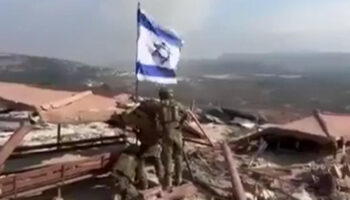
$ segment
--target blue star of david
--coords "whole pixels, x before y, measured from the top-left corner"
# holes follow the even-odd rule
[[[169,47],[164,43],[166,42],[155,42],[153,43],[154,49],[153,53],[152,51],[152,56],[159,58],[161,64],[163,64],[169,60],[170,56],[170,51]]]

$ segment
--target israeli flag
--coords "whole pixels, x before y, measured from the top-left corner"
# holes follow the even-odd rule
[[[146,15],[142,10],[138,9],[138,14],[137,18],[138,22],[138,32],[137,51],[136,74],[138,80],[143,81],[150,81],[159,83],[164,84],[177,84],[176,74],[176,70],[177,66],[180,56],[180,50],[183,45],[183,41],[174,33],[164,28],[157,24]]]

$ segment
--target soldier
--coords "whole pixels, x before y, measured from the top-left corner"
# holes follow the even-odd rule
[[[146,189],[150,186],[148,184],[148,179],[146,173],[145,166],[146,168],[146,159],[149,158],[152,160],[152,163],[155,169],[155,171],[159,181],[162,181],[164,176],[164,169],[163,165],[161,161],[161,146],[159,142],[159,140],[157,140],[157,142],[153,144],[151,144],[141,143],[139,158],[140,160],[137,172],[138,174],[141,189]]]
[[[113,200],[142,200],[143,196],[139,192],[134,185],[135,182],[136,170],[138,163],[137,156],[132,154],[122,153],[112,169],[112,176],[114,179],[114,193]]]
[[[126,124],[133,128],[141,144],[140,146],[140,150],[138,154],[139,160],[139,164],[137,170],[137,176],[139,180],[141,190],[142,189],[148,189],[148,181],[145,169],[146,165],[146,159],[150,158],[155,169],[159,181],[163,180],[164,172],[164,168],[162,164],[160,156],[161,152],[160,135],[160,129],[159,120],[157,120],[158,116],[159,105],[154,101],[143,101],[137,108],[132,110],[132,112],[129,112],[122,116],[122,121]]]
[[[159,96],[161,103],[161,107],[159,116],[162,128],[162,139],[163,145],[164,161],[165,175],[163,185],[164,188],[172,188],[172,177],[173,173],[172,166],[173,160],[174,158],[175,178],[175,185],[179,185],[182,181],[182,177],[183,141],[182,142],[183,137],[180,129],[182,124],[186,118],[186,113],[184,109],[173,99],[173,93],[170,89],[161,88],[159,91]],[[180,111],[184,115],[181,117]]]

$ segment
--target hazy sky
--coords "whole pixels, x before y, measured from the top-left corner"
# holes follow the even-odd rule
[[[183,58],[217,57],[224,53],[235,52],[283,52],[306,51],[350,51],[350,1],[346,0],[141,0],[142,7],[160,23],[176,30],[184,38]],[[70,59],[96,64],[109,64],[121,59],[134,59],[136,23],[136,0],[0,0],[0,51],[47,56]]]

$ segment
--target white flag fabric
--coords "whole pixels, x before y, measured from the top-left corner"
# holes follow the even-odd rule
[[[137,19],[139,32],[137,46],[137,51],[136,74],[138,80],[143,81],[150,81],[159,83],[164,84],[177,84],[176,73],[177,65],[180,58],[180,50],[183,45],[183,41],[173,32],[166,29],[157,24],[146,15],[143,11],[139,9]]]

